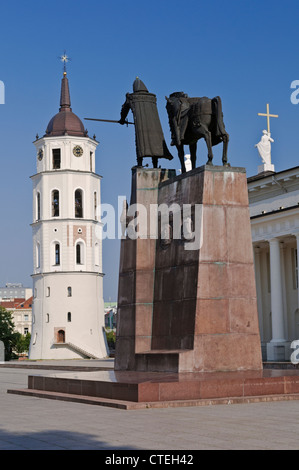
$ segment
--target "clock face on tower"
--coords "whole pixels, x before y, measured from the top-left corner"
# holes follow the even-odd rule
[[[40,162],[43,158],[43,151],[41,148],[38,152],[38,159]]]
[[[77,147],[76,145],[73,149],[73,154],[77,157],[81,157],[83,153],[83,151],[82,147],[77,145]]]

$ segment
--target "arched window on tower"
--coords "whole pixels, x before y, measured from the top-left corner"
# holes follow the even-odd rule
[[[59,191],[57,190],[53,190],[52,193],[52,217],[58,217],[59,215]]]
[[[40,244],[38,241],[36,244],[36,268],[40,268]]]
[[[83,216],[83,193],[81,189],[77,189],[75,192],[75,217],[78,218],[82,218]]]
[[[93,169],[93,152],[90,152],[90,170],[92,173]]]
[[[37,192],[36,201],[36,220],[39,221],[41,217],[41,199],[40,192]]]
[[[59,243],[55,243],[55,265],[58,266],[60,265],[60,245]]]
[[[95,190],[94,195],[94,219],[97,220],[97,193]]]
[[[82,242],[78,242],[76,245],[76,263],[77,265],[81,265],[84,264],[84,246]]]
[[[61,167],[61,150],[59,149],[54,149],[52,150],[53,162],[53,169],[60,169]]]

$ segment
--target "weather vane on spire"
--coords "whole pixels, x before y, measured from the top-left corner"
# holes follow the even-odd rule
[[[63,52],[65,53],[58,58],[63,62],[63,68],[64,74],[65,76],[67,72],[66,71],[66,67],[67,61],[68,63],[71,59],[66,55],[66,51]]]

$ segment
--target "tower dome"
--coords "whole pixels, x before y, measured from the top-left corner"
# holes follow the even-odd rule
[[[61,85],[60,108],[58,113],[49,121],[46,131],[45,136],[63,136],[61,135],[79,136],[83,137],[87,136],[87,132],[84,128],[84,126],[82,122],[78,116],[72,112],[71,105],[69,89],[68,79],[65,71]]]

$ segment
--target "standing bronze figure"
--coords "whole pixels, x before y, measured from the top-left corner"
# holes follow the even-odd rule
[[[229,136],[226,131],[223,120],[222,105],[220,97],[216,97],[212,99],[205,97],[200,98],[198,97],[191,98],[186,94],[182,92],[174,92],[168,98],[166,97],[167,102],[166,107],[168,114],[172,140],[171,145],[176,145],[181,164],[182,172],[186,172],[184,157],[184,145],[189,145],[192,165],[192,170],[196,165],[196,159],[197,141],[203,137],[206,142],[208,150],[208,159],[207,164],[212,165],[213,157],[212,147],[223,141],[223,150],[222,161],[223,165],[228,166],[227,157],[227,151]]]
[[[133,84],[133,93],[126,93],[126,102],[122,105],[120,124],[126,124],[126,118],[130,110],[132,111],[135,125],[135,138],[137,158],[137,165],[142,167],[143,158],[152,157],[153,167],[157,168],[159,158],[165,158],[169,160],[174,159],[169,151],[166,144],[158,113],[156,95],[149,93],[144,83],[137,77]]]

